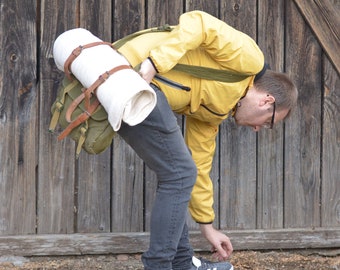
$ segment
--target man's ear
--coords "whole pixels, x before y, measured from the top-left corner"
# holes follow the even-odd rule
[[[266,105],[267,104],[273,104],[275,101],[275,97],[269,94],[264,94],[260,99],[259,105],[262,106]]]
[[[267,94],[265,99],[266,103],[273,104],[275,101],[275,97],[269,94]]]

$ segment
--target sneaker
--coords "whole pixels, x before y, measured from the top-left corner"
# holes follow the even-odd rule
[[[199,259],[193,256],[192,261],[192,266],[190,270],[232,270],[234,269],[232,265],[228,262],[211,262],[207,260],[201,258]]]

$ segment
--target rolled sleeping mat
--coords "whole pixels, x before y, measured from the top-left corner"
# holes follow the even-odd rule
[[[122,121],[132,126],[141,123],[151,112],[156,104],[156,95],[154,91],[146,81],[136,72],[132,69],[125,69],[117,71],[113,74],[102,84],[98,88],[96,92],[97,98],[108,114],[108,120],[114,131],[119,130]],[[90,87],[99,77],[102,74],[120,65],[129,65],[128,61],[119,53],[107,45],[100,45],[85,49],[80,54],[72,63],[70,67],[71,72],[81,83],[86,88]],[[54,59],[58,69],[65,72],[64,67],[65,62],[71,54],[75,48],[91,43],[103,41],[85,29],[77,28],[65,32],[58,37],[54,42],[53,53]]]

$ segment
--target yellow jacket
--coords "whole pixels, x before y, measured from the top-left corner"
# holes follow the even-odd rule
[[[178,71],[170,70],[178,63],[187,64],[237,72],[248,74],[255,74],[261,71],[264,65],[263,53],[252,39],[244,33],[240,32],[218,19],[202,11],[191,11],[180,16],[179,23],[172,32],[161,32],[144,34],[127,43],[118,50],[130,61],[131,65],[135,66],[150,57],[159,74],[166,78],[191,88],[190,91],[179,90],[157,80],[152,80],[165,94],[173,111],[177,113],[186,115],[186,129],[185,140],[191,151],[198,170],[198,175],[189,206],[190,212],[194,220],[200,223],[210,223],[214,220],[213,199],[213,186],[209,175],[211,170],[219,124],[226,119],[240,98],[245,94],[247,89],[253,84],[254,76],[251,75],[241,82],[233,83],[228,83],[196,78]]]

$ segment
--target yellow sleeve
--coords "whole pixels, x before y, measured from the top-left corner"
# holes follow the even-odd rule
[[[198,173],[197,179],[192,192],[189,208],[192,217],[196,222],[203,223],[210,223],[214,220],[213,199],[213,184],[210,178],[210,173],[216,145],[216,136],[218,133],[218,126],[213,126],[206,122],[203,122],[191,117],[186,117],[186,131],[185,138],[188,146],[192,153],[193,160],[195,161],[197,167]]]
[[[200,11],[194,11],[182,14],[179,19],[179,23],[175,28],[161,44],[150,51],[149,56],[152,60],[159,73],[165,73],[172,69],[188,51],[194,50],[200,48],[206,51],[214,60],[220,64],[221,68],[225,68],[233,71],[252,74],[259,72],[263,68],[264,58],[262,52],[254,40],[247,35],[233,28],[224,22],[214,17],[207,13]]]

